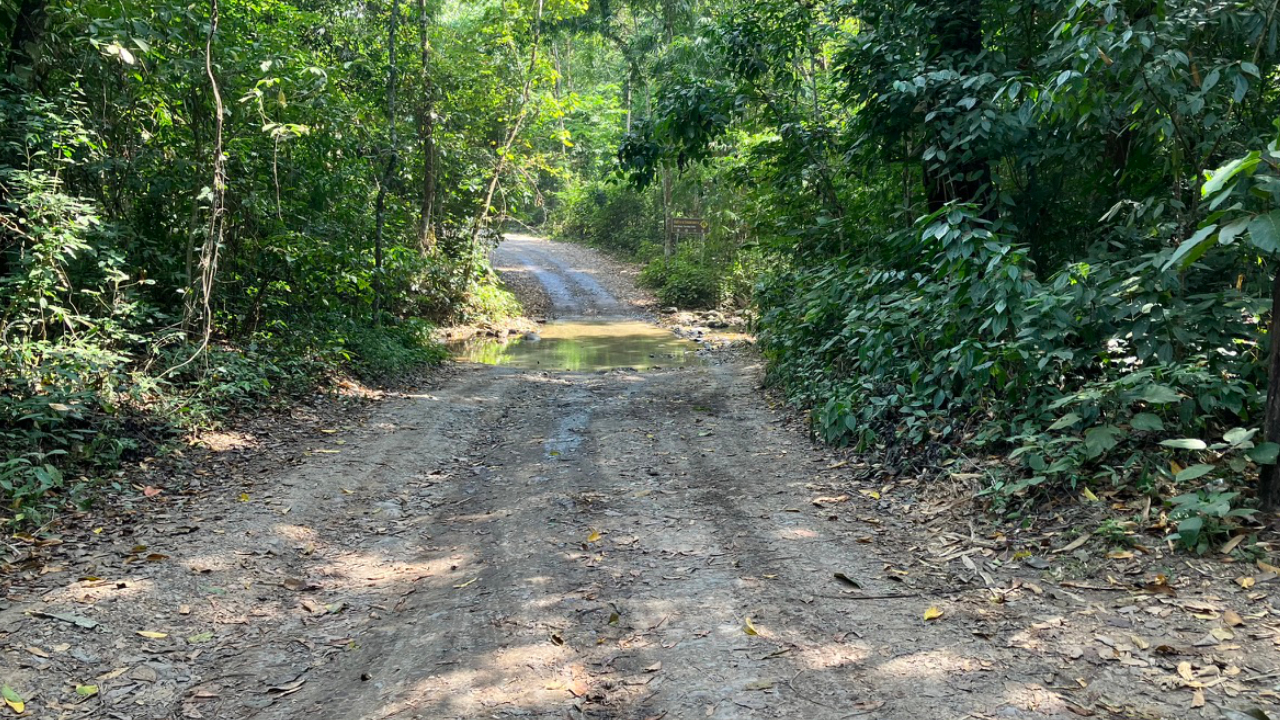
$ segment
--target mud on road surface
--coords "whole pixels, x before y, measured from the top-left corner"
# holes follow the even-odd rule
[[[0,613],[0,630],[7,632],[3,681],[24,695],[30,717],[323,719],[616,718],[621,720],[919,718],[1218,717],[1213,706],[1261,696],[1216,696],[1206,709],[1187,710],[1191,690],[1176,688],[1177,662],[1200,674],[1212,657],[1249,669],[1245,649],[1177,647],[1178,656],[1160,657],[1161,614],[1125,594],[1052,591],[1027,578],[1011,578],[981,564],[985,540],[974,537],[922,561],[903,548],[958,542],[882,521],[873,493],[851,490],[845,465],[790,427],[759,390],[759,365],[741,358],[670,370],[555,373],[466,364],[441,375],[436,386],[388,400],[362,426],[321,436],[293,468],[269,468],[248,484],[227,486],[179,509],[159,502],[123,542],[84,551],[71,569]],[[527,238],[507,246],[504,262],[539,278],[555,315],[626,316],[636,295],[618,274],[599,273],[586,251]],[[956,569],[971,581],[926,582],[921,577],[953,577]],[[1168,691],[1149,681],[1158,675],[1175,678]]]

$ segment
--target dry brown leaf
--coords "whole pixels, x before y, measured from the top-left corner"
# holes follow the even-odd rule
[[[1081,536],[1067,545],[1063,547],[1053,551],[1053,553],[1058,554],[1074,551],[1087,543],[1092,536],[1092,531]]]
[[[1205,706],[1206,702],[1204,691],[1200,689],[1194,691],[1191,704],[1191,708],[1200,708]]]
[[[1194,679],[1194,674],[1192,670],[1192,664],[1188,661],[1180,661],[1177,665],[1177,672],[1180,677],[1186,681],[1190,681]]]
[[[1243,618],[1235,610],[1227,609],[1223,614],[1222,620],[1224,624],[1229,627],[1243,626],[1244,622]]]

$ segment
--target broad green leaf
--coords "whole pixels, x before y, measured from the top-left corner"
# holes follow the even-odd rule
[[[1081,417],[1074,413],[1068,413],[1049,426],[1049,430],[1059,430],[1073,425],[1080,421]]]
[[[1184,268],[1197,260],[1206,252],[1213,242],[1213,234],[1218,228],[1218,224],[1211,224],[1201,229],[1180,245],[1163,267],[1164,271],[1174,267]]]
[[[1248,228],[1251,244],[1259,250],[1268,253],[1280,252],[1280,210],[1275,210],[1268,214],[1255,217],[1249,224]]]
[[[1218,237],[1218,241],[1220,245],[1232,245],[1237,237],[1246,230],[1252,218],[1242,218],[1233,222],[1223,226]]]
[[[1176,474],[1175,480],[1182,482],[1193,480],[1201,477],[1213,471],[1215,466],[1207,464],[1197,464],[1186,468]]]
[[[1151,431],[1160,431],[1164,429],[1163,423],[1160,417],[1151,413],[1137,413],[1131,420],[1130,425],[1134,430]]]
[[[1206,173],[1207,180],[1203,185],[1201,191],[1202,197],[1208,197],[1216,193],[1223,188],[1226,183],[1242,172],[1248,172],[1258,165],[1262,154],[1256,150],[1243,157],[1234,160],[1214,171]]]
[[[1193,450],[1203,450],[1207,449],[1207,445],[1203,440],[1192,438],[1183,438],[1179,439],[1169,439],[1160,442],[1160,445],[1167,447],[1178,449]]]
[[[1235,428],[1226,433],[1223,437],[1224,441],[1233,446],[1239,445],[1244,442],[1250,440],[1258,431],[1257,429]]]
[[[1088,429],[1085,433],[1085,445],[1090,457],[1097,457],[1115,447],[1118,443],[1122,432],[1116,426],[1103,426]]]
[[[1154,384],[1144,387],[1140,399],[1147,403],[1156,404],[1167,404],[1180,401],[1182,397],[1177,391],[1165,385],[1157,384]]]
[[[1248,450],[1245,454],[1249,459],[1259,464],[1275,464],[1280,454],[1280,444],[1272,442],[1267,442],[1259,444],[1255,447]]]

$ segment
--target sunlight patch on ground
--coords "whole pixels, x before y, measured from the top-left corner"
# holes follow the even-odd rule
[[[130,599],[154,592],[155,588],[153,581],[144,579],[114,579],[109,577],[96,580],[76,581],[43,595],[42,600],[46,605],[63,602],[92,605],[104,601],[116,601]]]
[[[259,448],[262,444],[252,435],[244,432],[228,431],[207,431],[200,434],[194,444],[204,447],[214,452],[223,452]]]

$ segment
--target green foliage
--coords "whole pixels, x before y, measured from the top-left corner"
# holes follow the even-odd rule
[[[994,474],[993,497],[1006,499],[1093,485],[1117,485],[1153,495],[1200,480],[1239,482],[1275,460],[1276,446],[1246,438],[1263,420],[1271,281],[1280,234],[1271,232],[1280,191],[1273,121],[1280,113],[1276,84],[1280,18],[1264,3],[1025,2],[1018,0],[894,5],[836,2],[797,5],[779,0],[740,0],[715,7],[691,51],[677,42],[657,68],[653,116],[620,143],[619,167],[638,187],[655,182],[663,167],[688,167],[692,175],[734,188],[714,194],[755,245],[784,255],[785,263],[765,270],[755,298],[769,379],[812,412],[813,432],[823,439],[864,449],[903,449],[924,462],[955,446],[1007,455],[1014,470]],[[1188,467],[1168,471],[1172,452]]]
[[[640,277],[641,285],[655,289],[660,303],[683,308],[708,308],[717,306],[722,298],[720,293],[721,287],[720,269],[702,260],[698,249],[687,245],[671,258],[658,258],[651,261],[643,270]]]
[[[490,208],[482,208],[486,184],[496,173],[504,207],[518,208],[537,194],[528,177],[568,140],[548,133],[564,109],[549,84],[555,69],[545,49],[529,62],[539,23],[567,22],[585,10],[579,3],[426,3],[426,17],[409,0],[398,0],[400,28],[388,38],[392,0],[367,3],[358,14],[342,2],[222,2],[210,60],[225,108],[219,124],[205,56],[210,25],[209,4],[93,0],[74,3],[22,3],[0,9],[6,63],[0,69],[0,457],[4,457],[0,500],[20,523],[40,523],[86,479],[102,478],[126,461],[144,458],[184,431],[216,424],[223,416],[310,390],[337,371],[375,380],[442,357],[428,336],[432,322],[499,317],[519,310],[483,266],[486,232]],[[211,233],[214,146],[220,139],[226,157],[226,204],[210,307],[214,323],[206,350],[198,315],[201,248]],[[513,145],[500,162],[494,141],[522,111],[535,137]],[[433,217],[423,232],[428,166],[433,167]],[[416,104],[387,112],[391,91]],[[432,51],[425,61],[419,49],[421,28]],[[606,111],[582,103],[571,107],[582,115]],[[394,69],[388,42],[400,52]]]
[[[624,184],[599,180],[588,182],[574,180],[558,194],[556,206],[551,215],[550,227],[558,237],[586,243],[629,258],[640,258],[647,245],[659,244],[662,239],[661,207],[655,207],[654,193],[644,193]]]
[[[1241,493],[1233,491],[1201,490],[1197,492],[1180,495],[1171,499],[1170,519],[1176,522],[1177,531],[1168,537],[1185,550],[1203,554],[1230,537],[1231,533],[1238,527],[1238,521],[1256,514],[1256,510],[1235,506]]]

